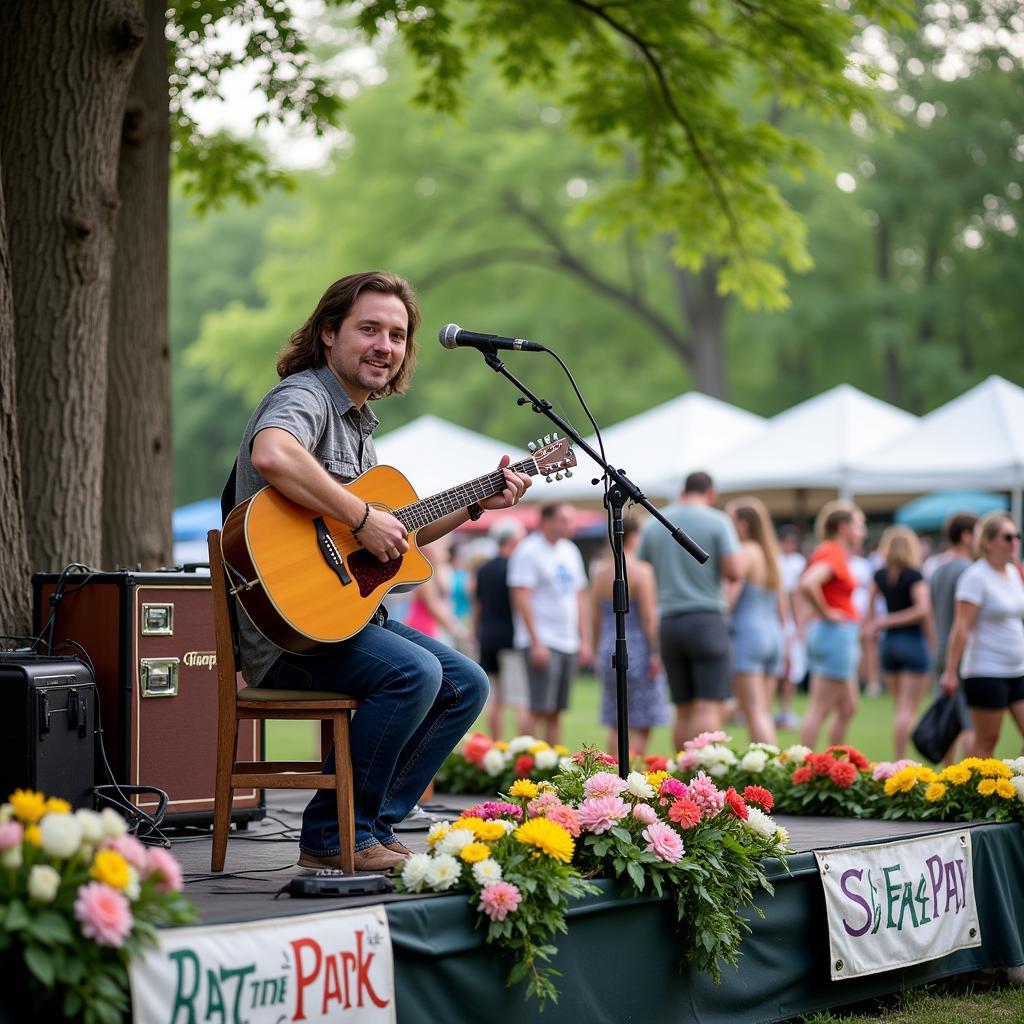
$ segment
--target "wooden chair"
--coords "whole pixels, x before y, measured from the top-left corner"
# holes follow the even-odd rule
[[[356,699],[329,691],[299,691],[261,687],[237,687],[238,660],[233,611],[221,553],[219,529],[208,532],[208,540],[215,627],[218,688],[218,732],[211,870],[218,872],[224,868],[234,789],[241,788],[304,789],[335,789],[336,795],[341,861],[344,872],[353,872],[354,847],[353,783],[349,734],[350,717],[359,705]],[[335,750],[335,774],[323,774],[321,761],[236,761],[239,722],[248,720],[319,720],[321,724],[321,755],[325,761],[332,742]]]

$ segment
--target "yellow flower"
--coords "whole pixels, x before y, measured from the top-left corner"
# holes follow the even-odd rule
[[[985,759],[979,770],[981,775],[992,777],[997,777],[1003,779],[1008,779],[1012,777],[1013,773],[1009,767],[997,759]]]
[[[503,752],[508,750],[509,746],[508,742],[500,740],[493,744],[493,748]]]
[[[131,876],[128,863],[122,855],[113,850],[100,850],[95,856],[90,873],[91,877],[116,889],[122,891],[128,886]]]
[[[550,749],[549,743],[539,741],[528,748],[529,754],[534,755],[540,751]]]
[[[970,781],[971,777],[971,770],[960,764],[945,767],[939,778],[954,785],[962,785]]]
[[[490,856],[490,849],[484,843],[478,842],[473,842],[462,848],[459,854],[460,858],[467,863],[473,864],[486,859]]]
[[[947,791],[947,787],[944,783],[935,781],[931,783],[927,788],[924,795],[927,802],[936,802],[942,799]]]
[[[558,755],[562,757],[568,756],[570,752],[569,748],[561,744],[556,744],[553,748]]]
[[[653,771],[645,773],[645,776],[648,783],[657,791],[664,780],[669,777],[669,773],[666,771]]]
[[[1001,778],[995,781],[995,793],[1000,797],[1006,799],[1013,799],[1016,795],[1016,791],[1014,785],[1007,779]]]
[[[70,814],[72,809],[70,803],[63,799],[55,797],[51,797],[46,800],[44,808],[44,814]]]
[[[485,823],[483,819],[474,816],[458,818],[449,826],[453,830],[467,830],[475,833],[479,827]]]
[[[480,826],[475,829],[475,835],[478,840],[490,842],[496,841],[504,837],[506,833],[505,829],[501,823],[497,821],[485,821]]]
[[[981,796],[992,796],[996,789],[996,780],[989,778],[981,780],[978,784],[977,791]]]
[[[541,793],[549,791],[554,791],[555,789],[554,785],[549,780],[543,780],[537,783],[538,793]]]
[[[917,769],[913,767],[907,767],[895,773],[885,782],[884,791],[886,796],[892,796],[897,793],[908,793],[916,786],[918,780]]]
[[[574,842],[569,832],[560,825],[545,818],[535,818],[526,822],[517,829],[514,835],[519,842],[533,847],[554,859],[567,863],[571,861],[574,850]]]
[[[447,822],[435,822],[430,828],[427,837],[427,845],[432,848],[438,844],[445,836],[451,828]]]
[[[25,828],[24,835],[24,840],[31,845],[40,848],[42,844],[40,827],[36,824],[31,824]]]
[[[10,803],[15,817],[24,823],[29,824],[37,823],[46,812],[46,799],[42,793],[34,791],[18,789],[10,798]]]
[[[916,772],[918,781],[928,784],[938,781],[939,777],[931,767],[921,766],[916,769]]]
[[[531,780],[523,778],[515,781],[510,788],[509,792],[509,796],[532,799],[539,793],[538,785]]]
[[[985,763],[983,759],[971,756],[963,759],[959,764],[961,766],[970,770],[980,770]]]

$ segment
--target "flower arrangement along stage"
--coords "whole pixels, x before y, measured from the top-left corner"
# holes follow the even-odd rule
[[[760,786],[773,793],[775,813],[828,815],[868,818],[963,821],[968,820],[1024,821],[1024,757],[1002,760],[970,757],[943,769],[933,769],[911,760],[872,763],[856,748],[839,744],[817,753],[797,744],[784,750],[768,744],[752,743],[743,751],[734,751],[728,734],[714,731],[689,740],[674,757],[649,755],[636,763],[646,771],[663,771],[685,783],[701,772],[720,785],[742,792],[748,786]],[[564,767],[569,759],[554,747],[544,758],[538,752],[532,765],[520,761],[521,753],[537,747],[538,741],[528,736],[518,737],[507,744],[493,744],[486,735],[475,733],[461,749],[450,756],[438,778],[438,788],[452,792],[475,793],[496,792],[496,783],[518,776],[535,780],[552,777],[547,763],[558,753],[557,765]],[[537,759],[546,766],[540,771]]]
[[[527,992],[542,1002],[557,999],[552,938],[564,930],[569,899],[599,891],[586,880],[599,876],[619,878],[627,893],[667,896],[675,902],[682,958],[719,979],[720,961],[735,965],[746,926],[742,911],[759,912],[754,902],[757,890],[772,891],[762,866],[764,856],[784,857],[789,835],[771,819],[772,795],[765,787],[751,786],[742,793],[720,788],[702,771],[686,785],[663,770],[631,773],[626,780],[613,773],[614,759],[589,748],[571,758],[563,757],[559,769],[550,780],[517,779],[500,798],[471,807],[457,821],[435,824],[428,836],[429,853],[413,855],[406,863],[399,884],[407,892],[465,892],[487,926],[487,941],[499,944],[516,958],[508,982],[526,981]]]
[[[492,794],[499,791],[506,791],[516,778],[528,778],[538,781],[550,779],[559,768],[560,759],[570,754],[569,748],[561,746],[552,746],[531,736],[519,736],[509,742],[494,741],[484,733],[476,732],[468,737],[460,749],[452,753],[444,762],[435,779],[435,787],[443,792],[474,794]]]
[[[125,820],[111,809],[73,812],[66,801],[19,789],[0,808],[0,963],[4,964],[9,998],[14,991],[13,973],[27,967],[28,989],[17,994],[45,1020],[80,1018],[88,1024],[120,1024],[128,1007],[127,963],[146,943],[154,943],[156,926],[188,923],[196,918],[190,904],[182,895],[182,872],[174,856],[160,847],[146,847],[127,832]]]

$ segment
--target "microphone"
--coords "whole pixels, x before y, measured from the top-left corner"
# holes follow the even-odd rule
[[[439,341],[444,348],[451,349],[462,347],[472,347],[484,352],[493,352],[497,350],[532,351],[547,351],[543,345],[525,340],[472,332],[463,329],[455,323],[449,323],[439,331]]]

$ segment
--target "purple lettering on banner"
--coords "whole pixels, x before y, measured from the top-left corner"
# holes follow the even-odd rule
[[[841,877],[840,886],[843,892],[851,902],[863,908],[866,918],[863,927],[857,929],[851,928],[844,916],[843,927],[851,937],[859,937],[866,933],[872,922],[871,908],[864,898],[849,888],[847,883],[850,878],[856,878],[859,882],[863,877],[863,871],[856,869],[848,869]]]
[[[962,906],[966,908],[967,902],[967,889],[965,869],[965,862],[963,858],[959,858],[954,862],[959,876],[962,896]]]
[[[954,913],[959,912],[960,906],[956,869],[955,862],[949,862],[944,865],[946,884],[945,902],[944,913],[949,911],[950,898],[952,898],[954,907]]]
[[[933,919],[938,916],[938,897],[943,878],[943,863],[940,855],[934,855],[925,861],[931,883],[932,897],[933,906],[932,915]]]

